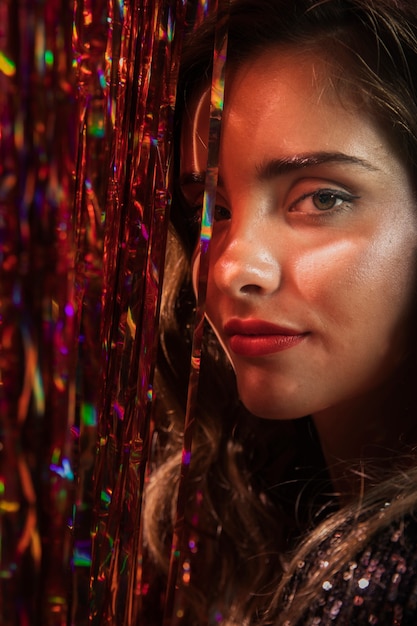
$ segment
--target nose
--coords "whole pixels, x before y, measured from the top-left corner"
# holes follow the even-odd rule
[[[250,295],[265,296],[272,294],[280,288],[282,277],[282,267],[278,257],[277,250],[268,242],[264,232],[259,232],[259,228],[257,234],[253,231],[250,235],[242,233],[238,233],[226,240],[215,242],[211,251],[210,272],[210,278],[219,290],[235,297],[246,297]]]

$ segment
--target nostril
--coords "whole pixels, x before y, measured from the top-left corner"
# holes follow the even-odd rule
[[[261,293],[262,289],[259,285],[253,284],[249,284],[245,285],[240,288],[240,292],[244,294],[256,294]]]

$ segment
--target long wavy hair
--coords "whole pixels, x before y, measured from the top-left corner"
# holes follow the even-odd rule
[[[339,525],[357,518],[361,511],[368,511],[367,532],[361,535],[361,542],[390,520],[392,515],[417,504],[417,490],[409,478],[400,485],[396,476],[388,477],[383,487],[337,511],[312,423],[308,417],[290,422],[271,422],[251,416],[239,402],[233,374],[212,332],[207,328],[202,364],[199,407],[195,428],[184,524],[195,539],[188,592],[189,614],[187,624],[217,623],[220,614],[227,624],[279,624],[283,586],[290,577],[300,556],[305,556]],[[231,0],[228,34],[228,66],[230,72],[266,49],[285,47],[297,52],[318,52],[328,60],[329,78],[337,92],[347,94],[366,114],[374,116],[392,137],[393,149],[400,150],[404,162],[415,175],[417,158],[417,3],[413,0]],[[145,501],[145,534],[149,549],[162,571],[166,572],[175,513],[187,389],[194,301],[190,278],[190,257],[197,238],[192,218],[175,187],[179,165],[177,149],[174,172],[174,196],[161,321],[161,340],[156,379],[159,448]],[[188,36],[181,65],[177,104],[177,143],[190,98],[210,83],[215,21],[225,16],[209,17],[198,30]],[[313,595],[320,578],[313,576],[291,608],[292,618],[297,619]],[[348,534],[333,567],[340,567],[359,546],[357,535]],[[381,498],[392,497],[401,490],[408,495],[384,517],[376,513]],[[288,568],[284,561],[297,544],[302,533],[314,527],[307,541],[303,542]]]

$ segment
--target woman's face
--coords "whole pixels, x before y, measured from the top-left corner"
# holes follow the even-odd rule
[[[340,407],[373,392],[392,375],[405,356],[410,329],[416,268],[416,203],[408,172],[383,130],[367,114],[346,97],[338,96],[323,78],[324,62],[314,55],[303,56],[272,50],[245,64],[228,79],[220,154],[220,173],[214,231],[211,248],[206,313],[235,370],[241,399],[248,409],[260,417],[288,419]],[[207,156],[208,112],[208,90],[190,103],[183,129],[181,175],[182,191],[189,205],[201,207]]]

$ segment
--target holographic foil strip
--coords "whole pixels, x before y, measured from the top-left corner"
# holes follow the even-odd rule
[[[175,88],[185,3],[180,0],[74,0],[37,0],[19,3],[6,0],[0,3],[0,79],[1,341],[0,364],[0,621],[1,625],[141,624],[141,600],[147,589],[141,578],[141,498],[151,430],[150,412],[159,302],[169,204],[168,173]],[[91,543],[92,507],[95,511],[94,547]]]
[[[110,130],[106,141],[111,145],[110,169],[105,171],[108,176],[104,231],[102,319],[101,324],[103,374],[100,388],[101,402],[98,415],[99,450],[95,470],[95,518],[91,578],[91,622],[95,624],[136,625],[141,623],[142,598],[147,588],[142,582],[141,513],[142,494],[151,432],[150,410],[152,399],[152,379],[156,353],[159,298],[164,262],[170,194],[168,188],[168,166],[171,150],[172,118],[184,7],[180,0],[155,0],[147,2],[108,3],[108,20],[110,26],[106,48],[107,70],[103,73],[107,83],[106,112],[103,127]]]
[[[77,305],[74,289],[74,246],[72,222],[73,177],[76,147],[75,85],[72,64],[71,30],[73,2],[34,0],[30,2],[3,1],[0,5],[0,181],[1,241],[0,288],[1,292],[0,413],[0,622],[3,626],[29,624],[46,626],[67,624],[70,600],[72,539],[71,534],[74,493],[73,434],[76,401],[75,372],[77,353]]]
[[[92,558],[91,531],[94,500],[93,495],[93,478],[96,458],[98,409],[101,403],[101,386],[99,382],[102,371],[102,355],[100,334],[103,284],[103,244],[107,197],[110,174],[113,131],[107,110],[110,97],[109,77],[112,67],[112,60],[107,53],[108,37],[117,27],[108,18],[108,0],[77,0],[74,7],[73,40],[74,69],[77,80],[77,120],[78,148],[75,174],[76,182],[74,209],[74,233],[76,258],[75,289],[80,331],[79,358],[77,373],[77,414],[76,433],[78,437],[78,450],[76,471],[77,483],[74,506],[73,584],[71,622],[77,626],[86,626],[89,621],[89,602],[90,570]]]
[[[226,63],[228,22],[227,17],[230,0],[220,0],[206,7],[211,11],[219,11],[225,17],[217,21],[214,45],[209,128],[208,156],[200,238],[200,257],[195,322],[193,338],[191,365],[184,433],[183,451],[176,520],[171,552],[170,570],[167,588],[164,621],[164,626],[176,626],[183,623],[186,613],[182,588],[190,583],[189,539],[184,528],[185,508],[187,500],[187,479],[190,464],[194,422],[198,413],[197,402],[206,299],[210,246],[213,223],[213,217],[216,200],[218,176],[218,165]]]

